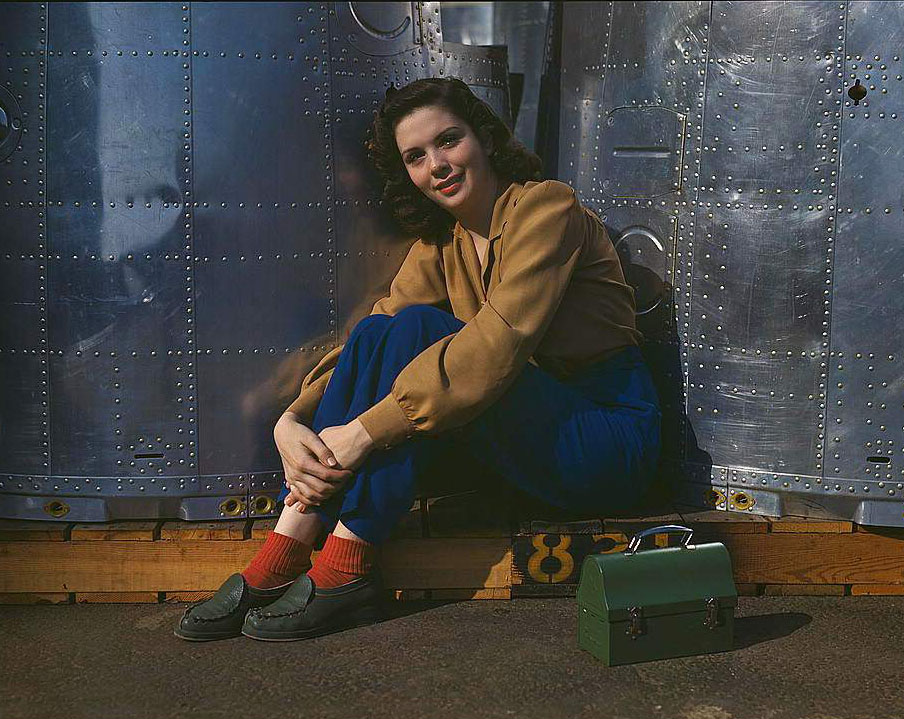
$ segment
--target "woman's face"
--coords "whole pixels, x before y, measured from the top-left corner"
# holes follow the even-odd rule
[[[468,124],[445,108],[438,106],[427,106],[413,111],[398,122],[395,131],[395,138],[404,164],[412,181],[421,192],[438,205],[457,217],[484,198],[495,196],[496,176],[490,164],[487,151]]]

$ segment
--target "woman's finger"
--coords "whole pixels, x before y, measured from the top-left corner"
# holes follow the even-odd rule
[[[296,464],[297,469],[308,474],[318,478],[322,481],[334,484],[341,484],[349,480],[354,474],[349,470],[332,469],[323,465],[314,455],[307,454],[299,458]]]
[[[308,427],[303,425],[305,431],[302,433],[304,446],[313,454],[322,465],[333,468],[338,467],[338,462],[334,454],[323,441],[318,434]]]
[[[292,482],[292,492],[296,494],[300,501],[308,505],[319,505],[325,498],[302,482]]]
[[[293,499],[293,504],[295,509],[300,513],[304,513],[307,509],[309,505],[302,500],[296,490],[292,489],[290,495]]]
[[[304,492],[321,501],[327,499],[334,493],[336,486],[323,481],[316,477],[303,472],[289,474],[286,480],[296,486]]]

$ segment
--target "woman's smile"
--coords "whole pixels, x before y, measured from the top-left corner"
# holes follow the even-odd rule
[[[444,181],[437,186],[439,192],[446,196],[450,196],[456,194],[463,184],[464,173],[460,173]]]

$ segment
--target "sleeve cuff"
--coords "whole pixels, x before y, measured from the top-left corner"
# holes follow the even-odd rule
[[[358,419],[373,440],[377,448],[385,450],[394,446],[413,436],[414,432],[414,425],[410,422],[402,409],[393,396],[389,394],[375,405],[359,415]]]
[[[291,404],[285,411],[294,413],[301,419],[302,423],[309,425],[313,421],[313,417],[319,404],[321,397],[317,392],[302,392]]]

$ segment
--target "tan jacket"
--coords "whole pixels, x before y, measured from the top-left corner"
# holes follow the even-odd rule
[[[456,222],[451,241],[439,248],[416,240],[390,286],[390,294],[376,303],[370,313],[392,315],[413,304],[433,305],[452,313],[467,325],[423,350],[399,373],[388,396],[357,417],[380,448],[387,449],[418,433],[434,435],[467,424],[502,395],[529,361],[561,378],[644,339],[635,326],[634,290],[625,281],[618,256],[600,219],[591,211],[582,207],[570,185],[555,181],[512,183],[494,204],[487,255],[493,258],[488,286],[485,290],[476,249],[467,232]],[[309,425],[343,348],[333,348],[303,380],[300,394],[288,409]]]

